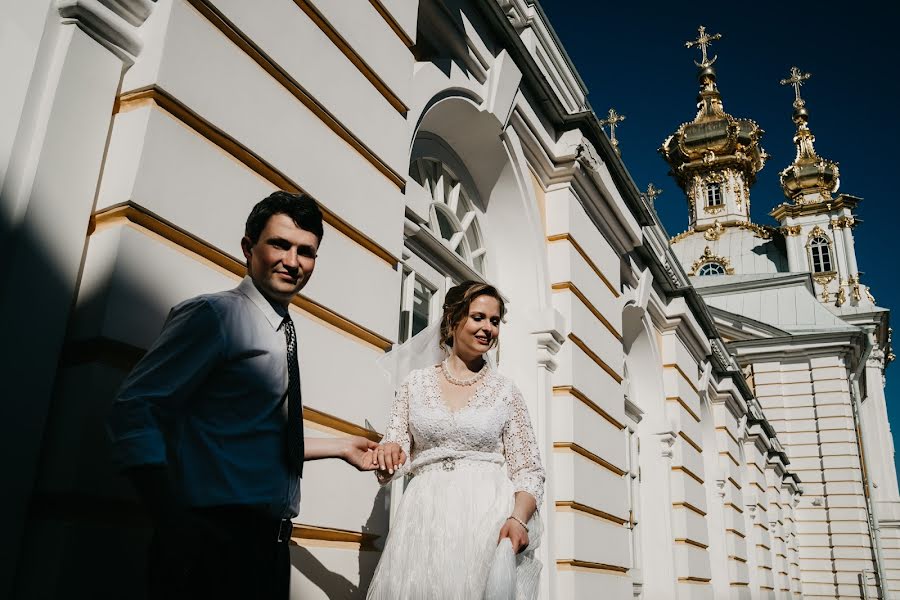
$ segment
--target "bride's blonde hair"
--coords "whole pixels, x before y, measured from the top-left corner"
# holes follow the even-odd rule
[[[447,290],[444,302],[440,333],[440,346],[445,349],[451,348],[453,344],[453,333],[456,328],[468,315],[469,308],[472,301],[479,296],[489,296],[494,298],[499,302],[501,320],[505,315],[505,303],[499,292],[494,286],[484,283],[472,281],[465,281]]]

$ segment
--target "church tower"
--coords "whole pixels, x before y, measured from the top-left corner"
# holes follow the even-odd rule
[[[701,49],[701,62],[697,63],[700,88],[698,99],[698,111],[693,121],[681,125],[674,134],[666,139],[659,151],[671,167],[671,172],[688,199],[690,215],[690,230],[697,231],[750,224],[750,188],[755,181],[757,173],[763,168],[767,155],[759,143],[764,132],[753,120],[736,118],[725,112],[720,94],[716,84],[716,73],[712,65],[717,57],[708,58],[707,51],[710,42],[720,39],[721,34],[709,35],[701,25],[697,40],[685,43],[688,48],[696,46]]]
[[[790,77],[781,81],[781,85],[793,85],[795,93],[793,119],[797,129],[794,138],[796,153],[794,161],[780,173],[781,186],[788,201],[776,207],[770,214],[779,221],[785,237],[790,271],[807,271],[813,274],[818,298],[824,303],[838,307],[851,306],[874,306],[874,300],[868,288],[860,282],[853,237],[853,228],[857,223],[853,211],[862,199],[846,194],[835,195],[840,185],[838,164],[818,155],[814,147],[815,138],[809,127],[809,112],[799,90],[810,75],[792,66]]]

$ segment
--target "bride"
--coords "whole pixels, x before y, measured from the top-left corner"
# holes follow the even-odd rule
[[[430,335],[428,328],[399,349],[422,339],[434,338],[431,348],[414,350],[413,363],[440,350],[447,357],[437,364],[411,371],[397,390],[387,431],[375,455],[376,475],[382,485],[408,473],[414,475],[402,498],[367,595],[368,599],[399,600],[446,599],[475,600],[483,598],[498,542],[507,538],[515,553],[516,599],[535,598],[540,570],[529,536],[537,538],[539,525],[535,513],[543,492],[544,474],[536,441],[522,395],[513,382],[491,368],[484,354],[496,344],[505,307],[499,292],[490,285],[468,281],[448,290],[439,327]]]

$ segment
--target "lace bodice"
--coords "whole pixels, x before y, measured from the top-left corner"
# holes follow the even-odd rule
[[[382,442],[397,442],[410,459],[394,476],[400,476],[447,459],[471,459],[505,463],[508,475],[516,490],[531,493],[540,507],[545,477],[536,440],[525,403],[519,390],[511,380],[495,371],[488,372],[466,405],[457,410],[450,410],[441,395],[438,367],[431,367],[411,372],[396,393],[392,408],[390,422]],[[391,479],[379,476],[383,484]]]

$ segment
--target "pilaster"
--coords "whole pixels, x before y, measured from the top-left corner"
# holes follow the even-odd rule
[[[0,596],[8,597],[12,591],[49,408],[56,366],[81,268],[89,221],[104,160],[113,107],[124,69],[131,65],[141,46],[137,28],[154,7],[150,0],[59,0],[47,22],[31,81],[43,84],[30,86],[24,103],[28,109],[19,125],[24,135],[17,135],[0,195],[6,215],[11,215],[10,234],[4,244],[5,267],[0,276],[0,311],[8,316],[4,339],[11,340],[0,366],[1,379],[12,384],[2,421],[0,452],[5,459],[4,530],[0,538]]]

